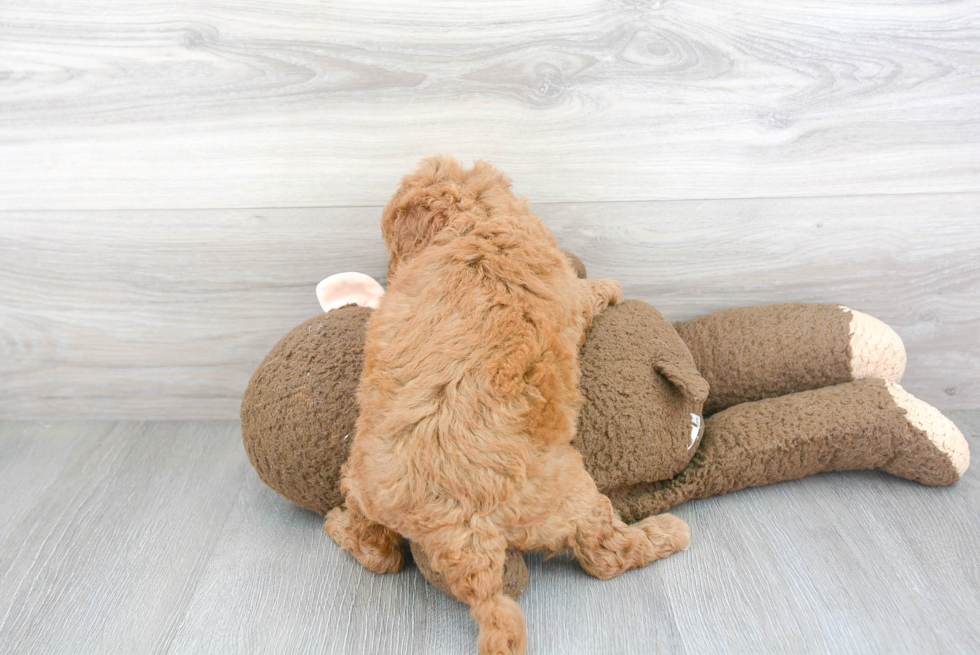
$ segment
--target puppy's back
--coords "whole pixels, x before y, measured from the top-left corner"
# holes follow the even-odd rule
[[[498,500],[526,471],[528,448],[571,440],[578,403],[576,343],[582,320],[574,293],[576,277],[552,238],[534,216],[523,216],[436,241],[398,269],[380,306],[369,322],[365,371],[360,396],[364,432],[379,440],[379,447],[402,453],[402,475],[438,477],[437,492]],[[486,488],[474,494],[474,474]]]

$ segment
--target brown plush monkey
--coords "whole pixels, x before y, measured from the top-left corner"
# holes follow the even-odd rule
[[[960,431],[936,409],[910,395],[897,384],[905,368],[905,351],[899,336],[881,321],[839,305],[789,304],[726,310],[673,326],[648,304],[633,299],[607,309],[595,319],[580,354],[584,402],[575,444],[600,490],[607,495],[626,522],[637,521],[685,501],[829,471],[876,468],[929,486],[958,482],[969,464],[968,444]],[[243,400],[241,414],[244,446],[261,479],[292,502],[322,514],[342,503],[340,466],[345,462],[357,414],[356,391],[362,369],[365,324],[383,289],[368,276],[348,273],[323,280],[316,292],[326,312],[294,328],[274,347],[252,377]],[[516,599],[527,585],[527,569],[519,553],[511,553],[505,569],[505,591]],[[448,588],[427,565],[426,555],[413,546],[414,559],[425,576],[445,592]],[[585,277],[584,265],[570,254],[580,277]]]

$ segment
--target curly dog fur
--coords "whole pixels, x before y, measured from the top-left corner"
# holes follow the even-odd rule
[[[609,280],[579,280],[544,225],[510,189],[510,180],[484,161],[465,171],[450,157],[424,159],[417,171],[405,177],[383,212],[382,229],[390,256],[388,290],[368,324],[365,367],[359,392],[360,414],[342,484],[347,506],[329,512],[324,531],[372,572],[396,572],[402,567],[400,535],[420,543],[457,597],[466,600],[480,627],[480,653],[524,653],[526,637],[520,606],[501,592],[506,548],[554,553],[571,548],[586,572],[605,580],[687,547],[687,524],[666,513],[630,526],[623,523],[582,466],[580,455],[572,446],[580,403],[577,353],[594,315],[623,298],[619,284]]]

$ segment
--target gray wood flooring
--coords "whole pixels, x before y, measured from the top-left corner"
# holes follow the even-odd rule
[[[476,629],[463,606],[430,587],[412,567],[397,575],[381,576],[365,572],[321,533],[322,518],[295,507],[261,484],[245,459],[237,422],[0,422],[0,653],[416,653],[420,655],[475,652]],[[545,562],[530,556],[531,584],[520,602],[527,618],[530,654],[711,653],[976,653],[980,649],[980,483],[973,469],[958,485],[929,489],[876,471],[829,474],[684,504],[674,510],[692,525],[692,548],[661,562],[604,583],[586,576],[567,556]],[[949,412],[969,439],[974,453],[980,452],[980,411]]]

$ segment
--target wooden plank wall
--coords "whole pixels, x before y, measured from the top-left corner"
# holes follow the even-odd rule
[[[420,156],[447,151],[465,160],[486,156],[510,174],[566,247],[583,257],[592,274],[622,279],[628,295],[650,301],[670,318],[684,319],[726,307],[795,300],[842,302],[894,324],[910,351],[906,388],[943,409],[980,407],[980,6],[977,2],[844,4],[828,1],[664,2],[337,3],[290,0],[268,3],[203,0],[68,3],[64,0],[5,0],[0,12],[0,417],[233,418],[250,373],[281,334],[318,310],[311,288],[325,275],[348,269],[383,277],[385,259],[378,226],[380,206]]]

